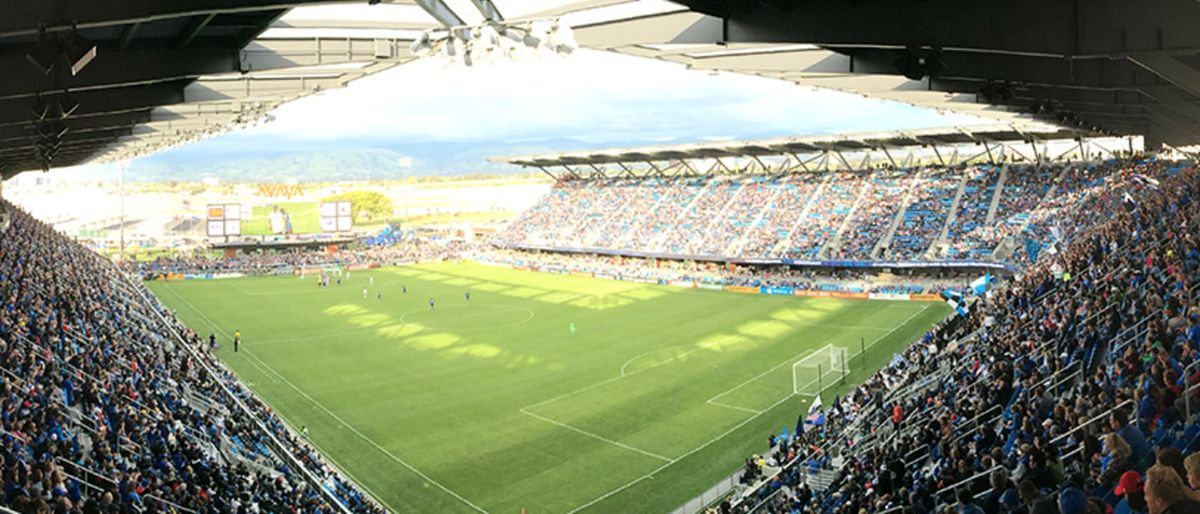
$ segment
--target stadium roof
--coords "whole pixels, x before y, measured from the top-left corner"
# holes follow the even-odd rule
[[[0,138],[0,179],[23,171],[73,165],[91,161],[123,160],[213,136],[270,118],[268,112],[282,104],[414,60],[410,44],[427,31],[476,25],[488,20],[504,21],[506,12],[519,16],[509,20],[555,18],[566,12],[632,2],[625,0],[92,0],[14,1],[0,9]]]
[[[204,138],[262,120],[278,105],[413,60],[409,43],[426,33],[494,21],[503,24],[553,17],[572,27],[581,46],[679,63],[695,69],[744,73],[989,118],[1020,129],[1039,120],[1094,132],[1146,135],[1148,148],[1161,141],[1181,147],[1200,143],[1200,30],[1200,3],[1191,0],[1097,1],[1070,3],[1018,0],[967,6],[949,1],[870,2],[762,0],[178,0],[163,2],[116,0],[40,0],[7,5],[0,19],[0,72],[0,175],[98,160],[121,160]],[[356,14],[347,17],[339,10],[356,3]]]
[[[919,147],[942,147],[956,145],[972,145],[989,146],[993,144],[1029,143],[1087,138],[1100,135],[1092,132],[1050,126],[1018,128],[1003,126],[974,126],[968,127],[797,137],[778,138],[749,141],[728,141],[697,144],[671,145],[621,149],[613,149],[499,158],[494,160],[516,165],[542,168],[558,166],[593,165],[722,158],[835,153],[846,153]],[[991,152],[990,148],[984,148],[983,153]]]
[[[623,19],[583,24],[575,29],[581,45],[679,63],[695,69],[739,72],[989,118],[1009,124],[1035,119],[1095,131],[1146,136],[1149,148],[1163,142],[1178,147],[1200,144],[1200,32],[1193,29],[1200,20],[1200,2],[1185,0],[1054,2],[1019,0],[1001,2],[905,1],[679,0],[675,3],[643,0],[646,11]]]

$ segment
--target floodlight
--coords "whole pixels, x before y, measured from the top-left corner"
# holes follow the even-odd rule
[[[474,60],[472,56],[473,48],[473,43],[467,40],[464,44],[463,52],[461,52],[463,64],[469,67],[474,64]]]
[[[429,33],[426,32],[421,34],[416,40],[414,40],[410,47],[410,51],[415,55],[422,57],[427,56],[432,52],[432,46]]]
[[[560,22],[556,24],[556,28],[550,33],[548,42],[552,49],[561,54],[569,54],[579,47],[574,37],[572,29],[568,26]]]
[[[477,43],[482,43],[485,49],[497,46],[499,45],[500,39],[499,32],[492,26],[490,24],[480,27],[478,34]]]

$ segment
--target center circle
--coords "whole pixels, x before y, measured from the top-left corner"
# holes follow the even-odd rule
[[[533,319],[534,314],[531,310],[522,307],[487,305],[466,305],[415,309],[402,314],[399,320],[403,323],[415,323],[431,329],[459,332],[469,332],[491,330],[510,327],[525,323]]]

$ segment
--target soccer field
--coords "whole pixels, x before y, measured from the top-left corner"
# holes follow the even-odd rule
[[[946,304],[805,298],[677,288],[499,268],[470,263],[443,263],[355,272],[342,284],[319,289],[315,277],[272,277],[150,283],[151,290],[204,338],[214,332],[223,344],[218,356],[295,428],[307,426],[311,442],[391,510],[401,512],[567,513],[572,512],[667,512],[719,481],[766,447],[767,434],[793,425],[811,399],[793,394],[792,363],[830,343],[857,353],[861,340],[870,346],[865,359],[851,359],[851,383],[876,369],[950,311]],[[236,328],[243,334],[241,352],[234,353],[229,337]]]

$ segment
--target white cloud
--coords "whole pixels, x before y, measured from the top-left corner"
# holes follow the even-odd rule
[[[276,122],[239,134],[242,139],[278,138],[295,140],[377,138],[424,140],[514,139],[560,136],[592,141],[673,138],[738,137],[728,132],[802,134],[810,127],[822,131],[848,129],[859,130],[976,123],[980,121],[962,116],[942,116],[927,110],[830,91],[814,90],[779,81],[737,74],[712,75],[663,62],[582,49],[567,58],[553,56],[466,67],[435,58],[418,61],[282,107],[276,113]]]

